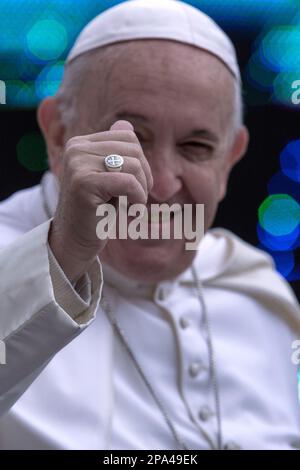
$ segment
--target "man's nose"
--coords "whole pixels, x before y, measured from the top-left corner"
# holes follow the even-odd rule
[[[148,160],[152,171],[153,179],[153,186],[149,194],[154,199],[159,202],[168,201],[178,193],[182,189],[181,169],[175,156],[169,152],[161,153],[156,153],[155,157]]]

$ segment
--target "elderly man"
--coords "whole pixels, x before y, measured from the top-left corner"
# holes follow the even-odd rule
[[[229,173],[246,151],[249,134],[243,125],[239,72],[232,43],[213,21],[193,7],[175,0],[133,0],[112,8],[95,18],[81,33],[69,55],[62,85],[56,96],[43,100],[38,111],[38,120],[46,141],[51,171],[44,176],[41,185],[15,194],[0,206],[1,238],[0,333],[6,348],[6,364],[0,366],[0,448],[7,449],[292,449],[300,448],[300,409],[297,396],[297,370],[291,359],[293,341],[300,332],[299,307],[289,287],[275,271],[270,258],[224,229],[210,229],[219,203],[225,197]],[[155,239],[100,239],[97,235],[97,209],[107,203],[117,206],[118,196],[127,196],[129,203],[144,203],[148,209],[154,203],[205,205],[204,235],[197,250],[185,250],[185,238]],[[107,155],[117,155],[123,171],[108,171]],[[150,227],[158,222],[150,219]]]

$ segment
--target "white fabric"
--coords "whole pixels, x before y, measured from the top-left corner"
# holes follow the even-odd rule
[[[232,443],[242,449],[291,449],[295,446],[300,446],[300,405],[297,401],[296,369],[290,362],[290,346],[294,337],[286,325],[256,301],[242,294],[226,291],[220,293],[218,289],[206,288],[205,299],[212,318],[212,327],[220,387],[223,436],[223,446]],[[112,290],[110,298],[118,299],[114,302],[118,319],[147,376],[152,382],[177,426],[178,431],[191,449],[217,449],[217,426],[213,393],[210,387],[208,353],[202,314],[195,291],[179,285],[170,292],[168,286],[161,285],[148,301],[143,298],[138,299],[126,289],[126,283],[123,279],[122,302]],[[162,419],[161,414],[128,358],[120,341],[116,339],[114,348],[115,354],[115,405],[112,429],[112,449],[152,448],[161,449],[163,444],[166,448],[175,449],[171,434]],[[189,366],[197,361],[201,362],[201,370],[195,378],[189,375]],[[206,406],[214,413],[205,423],[199,417],[199,412]],[[182,317],[189,319],[190,325],[184,329],[179,325]],[[222,240],[212,240],[212,245],[217,246]],[[160,301],[161,294],[166,290],[166,297]]]
[[[238,81],[240,81],[240,74],[235,51],[230,39],[212,19],[198,9],[186,3],[176,0],[129,0],[121,3],[103,12],[97,16],[82,30],[70,52],[66,62],[70,62],[81,54],[99,47],[118,42],[150,38],[174,40],[203,49],[215,55],[226,64]]]
[[[0,205],[0,242],[2,246],[17,238],[14,245],[0,251],[0,266],[5,265],[6,279],[0,278],[0,334],[16,330],[6,366],[0,367],[0,401],[3,411],[15,404],[0,420],[0,449],[155,449],[176,448],[161,416],[110,326],[104,311],[96,306],[95,278],[97,271],[88,273],[93,286],[94,306],[90,303],[89,320],[80,326],[58,305],[51,283],[46,245],[48,227],[39,186],[18,193]],[[296,368],[291,361],[291,343],[300,333],[299,306],[289,287],[274,271],[269,257],[245,243],[226,230],[214,229],[205,236],[197,253],[196,268],[204,288],[204,293],[212,324],[220,388],[224,446],[248,449],[291,449],[300,447],[300,417],[297,390]],[[197,414],[204,405],[214,410],[213,394],[208,385],[206,340],[201,323],[202,314],[195,294],[190,269],[173,281],[166,281],[152,287],[127,279],[103,265],[104,289],[114,311],[122,324],[143,367],[165,402],[180,433],[192,449],[214,449],[216,426],[214,415],[204,423]],[[188,370],[191,363],[201,359],[203,367],[197,377],[190,377]],[[190,321],[189,327],[182,329],[179,322],[183,315]],[[49,174],[47,195],[54,191],[53,177]],[[23,264],[26,259],[26,271],[15,267]],[[34,228],[38,229],[20,237],[24,232]],[[34,249],[28,257],[28,247]]]

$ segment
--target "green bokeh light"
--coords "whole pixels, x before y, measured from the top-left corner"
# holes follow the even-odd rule
[[[57,59],[65,50],[68,45],[68,35],[64,26],[59,22],[53,19],[42,19],[35,23],[28,32],[26,37],[28,50],[36,57],[41,60],[48,61]]]
[[[300,207],[297,201],[287,194],[275,194],[266,198],[259,208],[258,214],[261,227],[266,231],[275,236],[281,236],[288,235],[296,229],[300,222]]]
[[[24,135],[20,140],[17,145],[17,157],[20,164],[27,169],[31,171],[42,171],[48,169],[47,155],[44,141],[41,135],[37,132],[33,132]]]

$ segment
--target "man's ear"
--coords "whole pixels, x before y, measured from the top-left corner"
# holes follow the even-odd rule
[[[242,126],[237,132],[235,136],[232,144],[228,153],[225,158],[226,158],[220,188],[220,195],[219,202],[225,197],[227,189],[227,185],[229,176],[232,169],[242,158],[245,154],[247,150],[249,141],[249,133],[246,127]]]
[[[229,155],[229,161],[230,169],[239,161],[240,161],[245,154],[247,150],[249,141],[249,133],[246,127],[242,126],[238,131],[233,142],[233,143],[230,154]]]
[[[62,156],[64,145],[64,139],[65,129],[62,123],[61,117],[58,106],[57,99],[54,97],[46,97],[40,104],[38,108],[37,115],[38,122],[46,143],[49,162],[49,165],[53,173],[57,176],[59,176]]]

